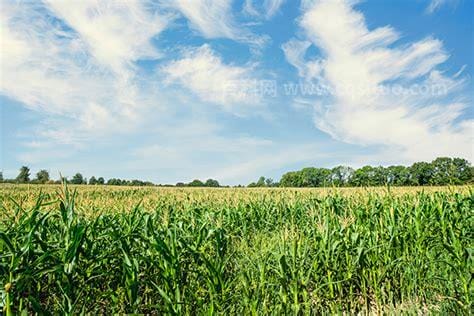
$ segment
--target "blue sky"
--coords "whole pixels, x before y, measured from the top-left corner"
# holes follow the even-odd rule
[[[85,176],[136,178],[162,183],[214,178],[225,184],[246,184],[262,175],[279,180],[282,173],[307,166],[332,167],[343,163],[351,166],[405,164],[440,156],[461,156],[473,162],[473,104],[474,2],[465,0],[327,0],[273,0],[79,1],[15,1],[1,0],[1,73],[0,84],[1,120],[1,167],[5,177],[15,177],[21,165],[28,165],[35,172],[46,168],[55,179],[60,172],[68,177],[79,171]]]

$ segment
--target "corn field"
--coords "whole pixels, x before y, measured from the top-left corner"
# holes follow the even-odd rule
[[[398,313],[471,314],[473,298],[473,280],[474,194],[470,187],[437,188],[319,189],[206,189],[31,186],[5,185],[0,188],[0,281],[2,288],[0,303],[5,314],[90,314],[137,313],[162,315],[229,314],[233,315],[357,313],[364,314]]]

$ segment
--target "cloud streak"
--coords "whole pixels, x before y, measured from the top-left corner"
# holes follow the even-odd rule
[[[454,5],[457,3],[457,0],[430,0],[430,2],[426,9],[427,14],[431,14],[437,11],[442,7],[449,4]]]
[[[472,122],[467,109],[473,103],[465,85],[471,73],[470,62],[463,54],[466,43],[458,43],[453,47],[461,52],[455,61],[450,61],[451,49],[445,47],[442,41],[430,36],[410,43],[391,26],[369,28],[361,12],[356,10],[358,1],[330,1],[302,0],[300,19],[291,20],[301,2],[274,0],[234,2],[230,0],[123,1],[101,0],[67,1],[58,0],[24,1],[2,1],[0,13],[0,91],[7,118],[7,130],[2,139],[5,152],[12,151],[5,159],[8,171],[20,163],[34,164],[38,167],[78,169],[87,170],[93,158],[95,171],[107,170],[114,176],[146,169],[143,174],[159,180],[164,173],[169,180],[193,176],[246,181],[256,174],[296,164],[309,163],[322,152],[332,152],[326,159],[339,161],[362,154],[374,163],[392,162],[407,163],[440,155],[460,155],[472,160]],[[294,67],[300,78],[296,83],[289,81],[292,77],[278,47],[282,49],[288,63]],[[459,70],[450,67],[462,58],[467,65]],[[331,93],[314,96],[320,86]],[[426,87],[441,88],[442,94],[431,93]],[[332,143],[334,148],[320,142],[325,139]],[[271,45],[265,33],[270,34],[275,45]],[[303,111],[312,111],[313,121]],[[18,103],[29,110],[18,109]]]
[[[255,4],[255,0],[246,0],[244,4],[244,12],[251,16],[260,17],[267,19],[267,20],[271,18],[279,11],[280,7],[284,4],[285,0],[265,0],[259,4]]]
[[[321,72],[323,67],[321,59],[309,61],[305,59],[305,55],[308,49],[312,43],[309,41],[301,41],[296,39],[292,39],[285,43],[281,47],[285,55],[285,57],[290,64],[296,68],[297,68],[299,76],[305,78],[305,80],[310,81],[317,78],[321,80]]]
[[[179,83],[196,94],[203,100],[222,106],[226,110],[235,113],[243,113],[248,106],[253,107],[257,105],[261,102],[259,94],[254,93],[257,77],[254,76],[252,67],[244,67],[225,64],[220,57],[213,51],[209,45],[206,44],[197,48],[191,48],[184,54],[183,58],[173,61],[160,69],[165,75],[168,82],[175,82]]]
[[[169,17],[159,15],[145,6],[143,2],[128,1],[124,2],[87,0],[70,2],[59,1],[33,2],[15,2],[2,4],[1,21],[1,36],[2,40],[1,61],[2,79],[0,90],[2,94],[19,101],[29,108],[50,116],[47,125],[40,126],[36,136],[44,138],[51,142],[60,142],[64,144],[79,144],[89,138],[104,134],[112,134],[134,124],[139,119],[144,103],[139,91],[138,81],[135,77],[136,72],[135,61],[144,58],[158,58],[159,54],[149,41],[165,29]]]
[[[265,37],[256,35],[246,28],[238,25],[232,13],[232,0],[177,0],[169,4],[169,5],[177,10],[188,19],[191,28],[197,31],[205,37],[210,39],[215,38],[226,38],[241,42],[248,43],[256,46],[260,46],[264,45],[266,41]]]
[[[432,95],[399,95],[393,92],[383,93],[378,92],[387,84],[396,84],[402,87],[409,87],[415,84],[450,84],[446,86],[446,93],[452,97],[452,92],[458,92],[463,83],[458,79],[447,77],[436,68],[449,58],[440,41],[429,37],[408,45],[395,45],[400,36],[392,27],[384,27],[368,30],[363,15],[352,7],[350,1],[336,0],[332,1],[315,1],[308,6],[299,22],[309,41],[320,49],[323,54],[317,64],[322,65],[320,78],[330,85],[334,95],[315,105],[315,125],[335,138],[346,142],[367,145],[384,145],[386,150],[399,153],[401,159],[409,161],[420,159],[430,159],[437,156],[454,156],[458,155],[472,159],[473,127],[472,120],[458,121],[467,105],[463,99],[437,97]],[[298,46],[291,42],[284,47],[289,61],[297,67],[302,75],[306,75],[305,66],[302,61],[303,53],[287,54],[292,50],[305,50],[307,44]]]

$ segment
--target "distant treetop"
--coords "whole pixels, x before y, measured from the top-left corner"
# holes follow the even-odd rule
[[[386,185],[401,186],[446,185],[458,185],[474,183],[474,169],[466,159],[460,158],[439,157],[431,162],[415,162],[411,166],[395,165],[386,167],[380,166],[366,166],[356,169],[349,166],[337,166],[333,168],[327,168],[307,167],[297,171],[291,171],[283,174],[279,182],[275,182],[273,179],[262,176],[255,182],[250,183],[247,187],[325,187],[334,186],[339,187],[382,186]],[[66,182],[74,184],[136,186],[152,186],[157,185],[149,181],[131,180],[113,178],[106,180],[102,177],[91,176],[89,181],[80,173],[76,173],[70,180],[63,178]],[[61,183],[61,180],[50,180],[49,172],[44,169],[37,172],[34,179],[30,181],[30,170],[28,166],[23,166],[19,169],[19,173],[15,179],[5,179],[0,171],[0,182],[41,184],[48,183]],[[175,187],[223,187],[216,179],[208,179],[204,182],[196,179],[188,183],[182,182],[176,183]],[[173,186],[171,185],[158,185],[162,186]],[[243,187],[239,185],[235,187]]]

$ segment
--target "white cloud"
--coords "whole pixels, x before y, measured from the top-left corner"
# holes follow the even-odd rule
[[[458,0],[429,0],[430,2],[426,10],[427,13],[431,14],[438,10],[443,6],[448,4],[453,5],[457,4]]]
[[[40,5],[32,6],[8,5],[4,4],[1,13],[1,36],[2,40],[1,59],[2,74],[1,89],[2,93],[24,103],[30,107],[56,113],[63,113],[74,106],[69,103],[71,95],[83,101],[77,88],[80,80],[88,78],[84,83],[88,84],[101,74],[90,72],[80,74],[83,61],[81,44],[77,37],[67,36],[62,29],[41,17],[41,13],[45,11]],[[95,94],[97,90],[91,87],[90,93]]]
[[[125,75],[132,62],[142,58],[155,58],[159,56],[149,41],[153,36],[162,32],[169,22],[170,18],[164,15],[159,15],[156,10],[152,11],[145,6],[146,2],[134,1],[116,1],[108,0],[104,1],[92,0],[73,1],[53,0],[46,0],[50,9],[77,32],[83,42],[87,45],[90,52],[101,65],[106,65],[118,74]]]
[[[259,4],[255,5],[254,0],[246,0],[244,4],[244,12],[250,15],[258,17],[262,17],[266,19],[269,19],[275,15],[286,0],[265,0]]]
[[[281,46],[283,50],[286,58],[289,63],[296,68],[297,68],[299,76],[303,77],[307,80],[309,80],[317,78],[321,79],[321,72],[323,68],[322,60],[318,59],[311,61],[305,60],[305,55],[308,49],[311,45],[311,41],[301,41],[296,39],[292,39]]]
[[[63,143],[83,142],[89,137],[95,138],[99,134],[116,132],[134,124],[140,118],[138,112],[145,111],[142,93],[139,89],[135,74],[134,62],[139,59],[159,56],[150,43],[151,38],[162,32],[169,19],[159,15],[153,10],[146,7],[145,2],[131,1],[92,1],[47,1],[47,3],[28,1],[2,4],[1,17],[1,48],[0,52],[1,72],[0,93],[21,102],[29,108],[56,118],[38,128],[43,137]],[[63,130],[67,130],[67,136]]]
[[[263,36],[257,36],[247,29],[241,26],[236,23],[232,13],[232,0],[177,0],[168,4],[180,11],[189,21],[191,27],[207,38],[228,38],[237,41],[249,43],[258,46],[262,46],[266,40]]]
[[[56,152],[77,153],[121,141],[127,136],[133,137],[133,132],[151,134],[150,130],[158,125],[174,125],[179,121],[180,111],[193,112],[189,99],[195,98],[191,93],[177,94],[163,87],[157,73],[144,76],[136,62],[142,59],[162,57],[151,41],[163,31],[170,18],[157,12],[153,2],[129,1],[91,1],[71,2],[58,1],[36,2],[28,1],[2,4],[0,15],[0,52],[1,72],[0,93],[37,112],[40,119],[36,125],[25,127],[18,136],[23,146],[17,157],[21,161],[29,163],[46,163],[64,158]],[[255,78],[253,65],[237,66],[226,63],[206,45],[204,46],[190,51],[181,58],[167,65],[169,79],[186,85],[206,102],[219,103],[234,114],[240,114],[259,106],[260,98],[251,96]],[[207,143],[199,139],[203,151],[212,152],[218,149],[232,152],[233,143],[227,139],[213,136],[212,130],[206,134]],[[147,137],[159,137],[165,140],[156,150],[166,149],[170,163],[180,160],[172,154],[179,143],[165,144],[169,130]],[[264,141],[255,141],[251,138],[241,137],[236,140],[239,145],[248,148],[255,146],[266,146]],[[165,106],[170,103],[181,104],[180,109]],[[195,131],[188,123],[184,129],[187,133]],[[185,103],[178,100],[183,96],[188,98]],[[189,145],[199,144],[195,138]],[[174,132],[179,140],[179,129]]]
[[[223,106],[226,110],[237,113],[242,112],[246,107],[258,105],[261,100],[255,90],[257,78],[253,76],[252,67],[243,67],[225,64],[219,56],[206,44],[198,48],[189,49],[185,54],[183,58],[173,61],[161,69],[165,75],[168,82],[178,82],[198,95],[202,100],[214,103]]]
[[[321,50],[324,60],[320,61],[322,77],[332,88],[333,94],[323,105],[316,106],[315,122],[317,127],[336,138],[347,142],[368,145],[386,145],[388,151],[396,148],[401,160],[405,159],[410,160],[428,159],[442,155],[454,156],[459,155],[469,159],[473,159],[473,122],[468,120],[458,122],[467,105],[464,100],[453,95],[462,85],[462,81],[443,75],[436,67],[447,60],[448,56],[439,40],[427,38],[409,45],[394,45],[400,36],[390,26],[368,31],[363,15],[352,7],[348,1],[336,0],[333,1],[314,1],[306,6],[306,11],[299,22],[308,39]],[[419,89],[415,91],[415,85],[422,86],[444,85],[450,98],[441,97]],[[287,54],[287,58],[304,74],[308,73],[302,60],[303,53]],[[286,46],[286,51],[305,51],[307,45],[294,42]],[[409,93],[402,94],[394,90],[381,90],[394,83],[403,88],[410,88]]]

